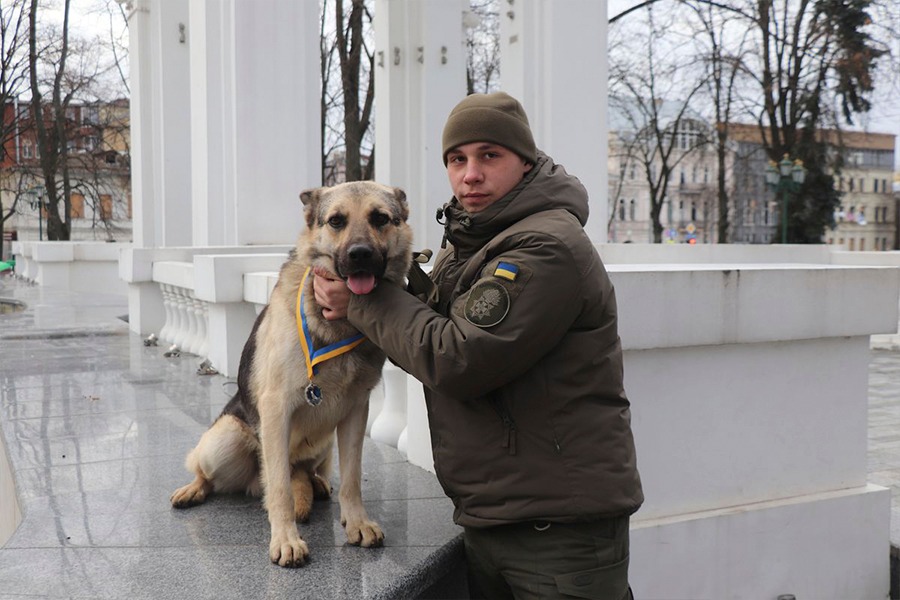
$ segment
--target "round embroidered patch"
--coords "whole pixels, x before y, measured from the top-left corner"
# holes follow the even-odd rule
[[[509,311],[510,301],[508,292],[504,286],[495,281],[486,280],[476,284],[472,289],[464,309],[465,318],[472,324],[482,328],[495,326],[503,320]]]

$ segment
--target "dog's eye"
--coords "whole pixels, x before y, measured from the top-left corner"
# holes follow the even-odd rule
[[[340,229],[344,227],[346,223],[346,218],[342,215],[335,215],[330,217],[327,221],[329,226],[335,229]]]
[[[377,212],[373,212],[370,218],[371,224],[376,227],[383,227],[390,222],[390,217],[383,213]]]

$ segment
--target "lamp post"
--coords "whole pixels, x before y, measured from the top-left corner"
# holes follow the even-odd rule
[[[788,202],[790,193],[797,193],[805,180],[807,171],[803,166],[802,160],[791,161],[788,154],[784,154],[783,158],[780,162],[770,161],[766,169],[766,181],[769,186],[776,194],[781,193],[781,199],[782,244],[787,244]]]
[[[34,198],[28,202],[33,210],[37,209],[37,213],[39,225],[39,237],[40,241],[43,241],[43,223],[42,212],[44,203],[43,199],[45,190],[44,186],[36,186],[27,192]]]

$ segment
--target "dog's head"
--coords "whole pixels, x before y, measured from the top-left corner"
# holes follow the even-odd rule
[[[300,196],[304,206],[307,228],[309,261],[311,265],[323,267],[344,279],[353,293],[362,294],[370,293],[381,279],[400,282],[407,273],[411,259],[412,230],[407,223],[408,211],[405,194],[400,188],[393,188],[369,181],[348,183],[303,191]]]

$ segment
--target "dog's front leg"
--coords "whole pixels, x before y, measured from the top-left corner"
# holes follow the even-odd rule
[[[308,547],[299,534],[295,521],[293,495],[290,483],[289,440],[290,408],[279,398],[267,398],[261,397],[258,405],[272,408],[268,410],[260,410],[260,435],[264,484],[265,504],[271,529],[271,537],[269,551],[270,559],[283,567],[299,567],[305,564],[309,555]]]
[[[362,449],[368,412],[368,400],[364,399],[356,402],[354,407],[344,420],[337,425],[340,477],[341,481],[339,496],[341,511],[341,522],[345,529],[350,544],[366,547],[375,547],[383,545],[384,535],[378,524],[370,520],[362,503],[361,490],[361,471]]]

